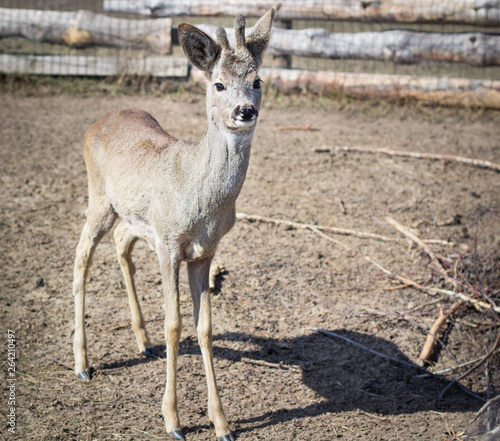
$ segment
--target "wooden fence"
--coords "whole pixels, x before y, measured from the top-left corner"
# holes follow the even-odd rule
[[[56,54],[27,54],[5,53],[0,55],[0,72],[52,75],[77,75],[81,76],[138,75],[191,78],[195,81],[203,81],[180,54],[172,56],[172,46],[177,44],[177,29],[171,18],[181,15],[211,16],[234,15],[240,11],[249,16],[259,16],[274,3],[261,0],[218,1],[204,0],[165,1],[155,0],[103,0],[104,15],[88,11],[51,11],[30,9],[0,8],[0,38],[22,38],[33,42],[60,45],[70,48],[107,47],[123,49],[118,55]],[[500,26],[500,0],[431,0],[380,0],[373,2],[346,0],[317,1],[311,0],[287,0],[281,4],[276,19],[284,27],[292,27],[290,20],[301,19],[332,20],[373,21],[402,24],[415,23],[439,24],[440,31],[446,23],[460,23],[467,27],[467,32],[425,32],[411,29],[393,29],[370,32],[330,32],[325,29],[291,29],[274,27],[268,53],[290,65],[291,56],[337,60],[373,60],[394,64],[441,63],[445,66],[455,64],[494,68],[500,65],[500,37],[492,26]],[[281,69],[272,64],[261,71],[265,81],[285,90],[324,92],[333,89],[356,95],[369,95],[411,98],[447,104],[476,105],[500,109],[500,82],[495,79],[450,78],[446,75],[424,76]],[[149,17],[120,18],[107,15],[115,12],[141,14]],[[215,34],[215,26],[206,24],[198,26],[209,34]],[[230,39],[234,31],[227,29]]]
[[[233,16],[240,12],[246,16],[260,16],[270,8],[280,5],[276,19],[283,20],[310,19],[319,20],[344,20],[401,23],[463,23],[487,26],[498,26],[500,19],[500,0],[378,0],[374,1],[346,0],[286,0],[279,2],[264,0],[181,0],[104,0],[104,11],[125,12],[160,17],[189,16]]]

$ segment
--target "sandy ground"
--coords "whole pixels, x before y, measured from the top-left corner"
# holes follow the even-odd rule
[[[224,267],[213,296],[214,348],[217,377],[226,414],[239,440],[455,440],[482,433],[498,424],[491,410],[473,423],[469,422],[487,398],[498,393],[500,375],[498,351],[477,369],[449,387],[451,379],[460,377],[472,365],[446,373],[444,379],[423,375],[419,370],[384,359],[348,342],[308,328],[313,327],[335,332],[369,348],[408,362],[417,362],[427,332],[439,313],[439,304],[448,309],[455,300],[442,296],[432,296],[390,280],[383,271],[365,259],[364,255],[396,274],[401,274],[425,286],[453,289],[429,263],[428,255],[406,241],[386,241],[327,233],[345,247],[331,242],[312,231],[241,220],[221,242],[216,259]],[[89,354],[95,373],[90,383],[77,380],[72,370],[73,301],[71,291],[74,252],[85,217],[88,184],[80,146],[86,129],[109,110],[133,106],[148,110],[173,135],[195,141],[202,137],[206,120],[204,97],[184,94],[159,98],[84,96],[26,97],[3,94],[0,109],[0,166],[1,188],[0,294],[2,343],[7,342],[8,330],[16,331],[16,436],[7,432],[8,390],[4,388],[0,433],[6,440],[145,440],[166,438],[161,409],[165,378],[161,281],[155,256],[143,242],[136,246],[137,285],[148,330],[162,357],[152,360],[139,355],[130,327],[127,300],[111,237],[107,235],[97,250],[89,279],[86,311]],[[470,284],[499,302],[500,176],[497,172],[456,163],[353,153],[313,153],[313,146],[351,145],[475,157],[500,162],[500,113],[363,103],[333,102],[314,98],[266,98],[254,140],[248,177],[237,204],[237,211],[296,222],[345,228],[402,239],[386,222],[388,215],[424,238],[451,242],[430,247],[451,259]],[[181,280],[181,303],[184,326],[179,359],[180,416],[188,440],[216,439],[206,414],[206,387],[200,353],[192,320],[190,298],[183,268]],[[480,357],[489,351],[498,334],[498,316],[466,306],[458,311],[441,336],[446,346],[439,351],[432,372]],[[280,125],[306,125],[309,120],[314,130],[277,130]],[[3,343],[2,378],[8,378],[8,357]],[[275,368],[280,362],[294,370]]]

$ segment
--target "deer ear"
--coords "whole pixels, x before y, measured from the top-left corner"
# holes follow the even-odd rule
[[[198,69],[207,73],[210,71],[214,63],[217,59],[221,49],[219,45],[209,36],[198,28],[188,24],[180,24],[178,27],[178,33],[179,39],[185,54],[189,61]]]
[[[262,61],[262,55],[269,43],[272,23],[275,13],[275,9],[272,8],[264,14],[253,27],[246,39],[246,46],[256,61],[259,66]]]

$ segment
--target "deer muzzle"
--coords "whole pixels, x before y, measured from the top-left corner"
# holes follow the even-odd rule
[[[238,125],[241,125],[237,123],[243,123],[243,125],[247,125],[247,123],[252,122],[257,118],[258,114],[258,110],[253,105],[249,104],[245,104],[243,105],[235,107],[232,113],[232,117]]]

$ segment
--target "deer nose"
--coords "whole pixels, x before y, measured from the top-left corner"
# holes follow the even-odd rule
[[[252,119],[258,116],[258,112],[257,110],[253,105],[249,104],[246,104],[241,106],[237,106],[234,110],[232,115],[234,119],[238,119],[247,121]]]

